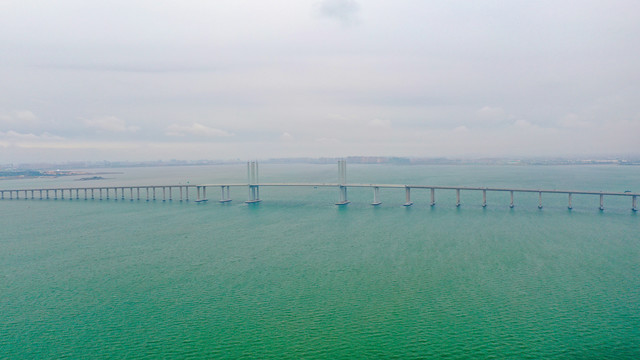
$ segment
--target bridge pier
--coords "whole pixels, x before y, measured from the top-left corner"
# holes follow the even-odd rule
[[[509,207],[512,208],[514,208],[514,191],[510,191],[510,203]]]
[[[166,200],[166,187],[163,186],[162,188],[163,196],[163,200],[161,201],[165,202]]]
[[[189,199],[189,186],[185,186],[185,201],[187,201],[188,203]]]
[[[637,198],[636,200],[637,196],[635,195],[633,196],[632,197],[632,211],[637,211]]]
[[[340,201],[335,204],[338,205],[346,205],[350,203],[347,198],[347,187],[345,186],[347,181],[346,176],[346,160],[338,160],[339,180],[339,185]]]
[[[539,196],[538,209],[542,209],[543,205],[542,207],[542,192],[539,192]]]
[[[568,209],[571,210],[572,210],[572,193],[569,193],[568,196]]]
[[[156,186],[152,187],[152,191],[153,199],[151,200],[156,201],[156,187],[154,187]]]
[[[248,200],[244,202],[248,204],[258,203],[260,202],[259,189],[259,172],[258,163],[255,161],[247,162],[247,166],[248,188]]]
[[[436,203],[435,200],[435,189],[433,188],[430,189],[430,193],[431,199],[430,206],[434,207]]]
[[[230,189],[229,191],[230,186],[221,186],[221,198],[218,202],[225,203],[233,201],[230,198]]]
[[[410,187],[405,187],[406,202],[402,205],[406,207],[414,205],[413,204],[412,200],[411,202],[410,193]]]
[[[599,210],[602,211],[604,210],[603,200],[604,196],[603,194],[600,194],[600,203]]]
[[[206,194],[206,186],[197,186],[197,197],[196,202],[203,202],[207,201]],[[202,191],[202,198],[201,195],[201,189]]]
[[[461,206],[460,193],[460,189],[456,189],[456,207],[460,207]]]
[[[486,192],[487,191],[483,189],[482,191],[483,195],[483,200],[482,207],[485,208],[487,207]]]
[[[379,187],[373,187],[373,191],[374,197],[373,201],[371,205],[377,206],[381,204],[381,203],[379,200]]]

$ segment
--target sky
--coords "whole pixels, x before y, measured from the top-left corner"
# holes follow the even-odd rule
[[[82,161],[238,159],[262,159],[284,157],[395,156],[452,158],[620,155],[640,155],[640,2],[636,0],[497,1],[421,0],[217,0],[213,1],[111,0],[0,0],[0,163]]]

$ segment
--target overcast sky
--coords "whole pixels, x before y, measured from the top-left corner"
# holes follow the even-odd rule
[[[0,163],[79,160],[260,159],[273,157],[375,155],[428,157],[549,156],[640,154],[640,0],[521,1],[389,0],[266,0],[168,1],[0,0]]]

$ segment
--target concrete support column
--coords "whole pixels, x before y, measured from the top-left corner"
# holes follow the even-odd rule
[[[542,207],[542,192],[539,192],[539,197],[538,208],[541,209],[542,209],[543,205]]]
[[[247,163],[248,179],[248,189],[249,193],[247,203],[256,203],[260,202],[259,189],[259,169],[257,161],[252,161]]]
[[[84,200],[87,200],[88,199],[88,195],[87,190],[88,189],[84,188]]]
[[[183,188],[181,185],[179,188],[180,198],[181,203],[183,200]]]
[[[405,187],[405,191],[406,199],[405,205],[404,203],[403,206],[412,206],[413,204],[410,197],[410,187]]]
[[[381,204],[381,202],[379,200],[379,187],[375,187],[373,188],[374,198],[372,204],[372,205],[376,206]]]
[[[632,211],[637,211],[637,198],[636,200],[637,196],[635,195],[633,196],[632,197]]]
[[[347,198],[346,175],[346,160],[338,160],[339,179],[338,180],[339,184],[340,200],[336,205],[345,205],[349,203]]]
[[[163,196],[163,200],[161,201],[165,202],[166,200],[166,187],[163,186],[162,188]]]
[[[456,207],[460,207],[461,206],[460,193],[460,189],[456,189]]]
[[[43,198],[43,194],[42,190],[39,191],[40,195],[39,193],[40,197],[40,200],[44,199]]]
[[[153,202],[154,201],[156,201],[156,187],[152,187]]]
[[[600,211],[604,210],[603,200],[604,196],[603,194],[600,194],[600,203],[599,210],[602,210]]]
[[[185,186],[185,199],[188,203],[189,199],[189,187],[187,186]]]
[[[133,187],[131,187],[129,188],[130,192],[130,201],[133,201],[134,198],[133,193]]]
[[[483,190],[483,200],[482,207],[486,207],[487,205],[486,194],[486,190]]]
[[[150,196],[149,187],[144,188],[146,189],[146,200],[147,202],[150,201]]]
[[[221,197],[220,202],[223,203],[229,202],[231,201],[230,196],[230,189],[229,191],[230,186],[221,186]]]
[[[200,192],[200,186],[196,186],[197,190],[197,195],[196,202],[200,202],[201,201]]]
[[[510,208],[514,208],[514,191],[510,191]]]
[[[430,206],[435,206],[435,189],[433,188],[430,189],[430,193],[431,199]]]
[[[572,193],[569,193],[568,196],[568,209],[571,210],[572,208]]]

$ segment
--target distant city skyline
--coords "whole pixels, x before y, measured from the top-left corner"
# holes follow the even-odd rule
[[[551,156],[640,155],[640,24],[637,20],[639,1],[565,1],[561,2],[445,1],[315,0],[297,1],[171,2],[114,0],[109,2],[11,0],[0,2],[0,164],[40,162],[229,159],[366,156],[474,158]]]

